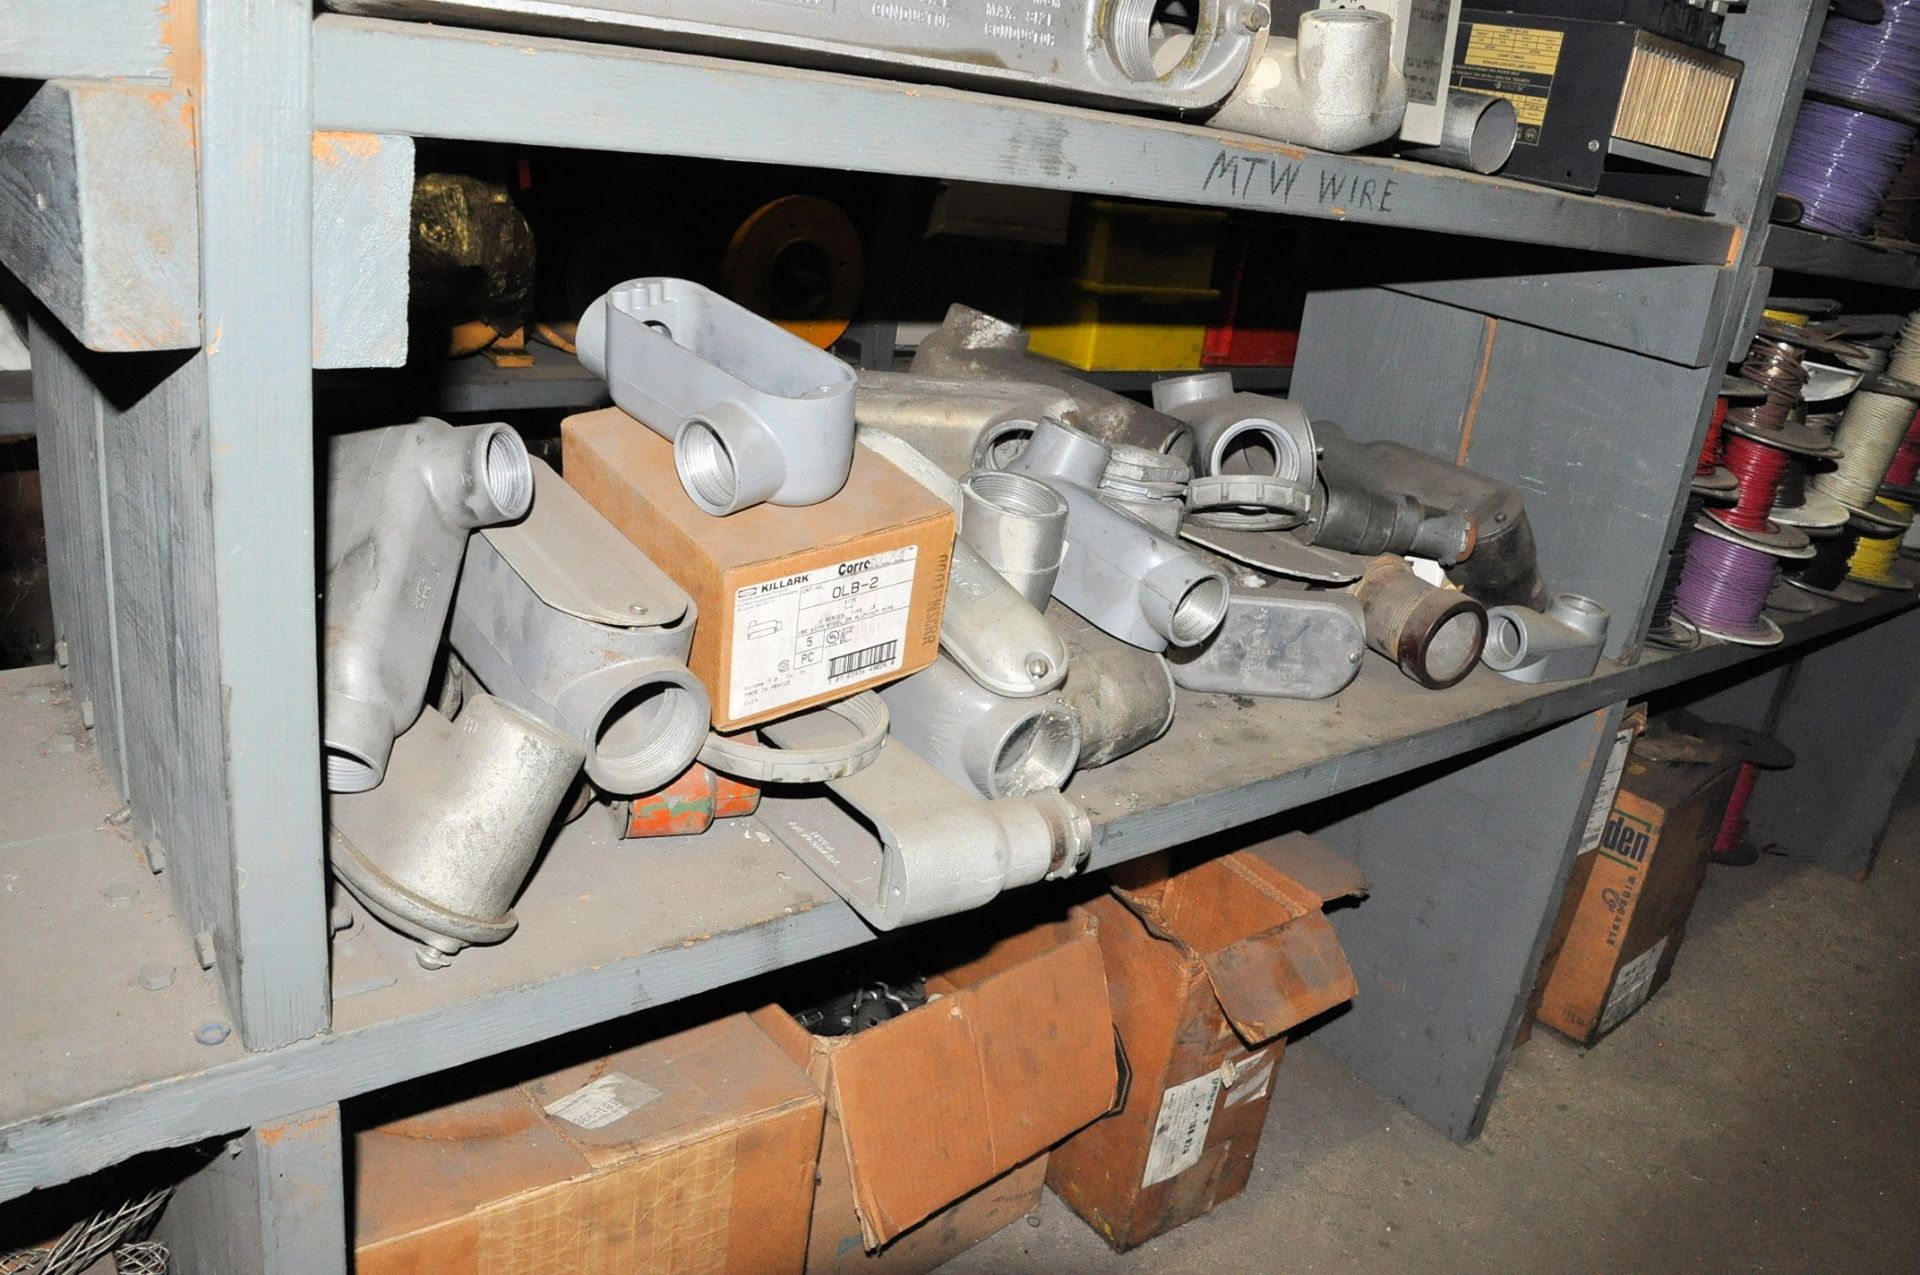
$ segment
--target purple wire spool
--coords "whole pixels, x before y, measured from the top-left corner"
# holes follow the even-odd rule
[[[1779,191],[1799,199],[1805,210],[1800,224],[1809,228],[1854,237],[1870,235],[1881,203],[1916,139],[1915,128],[1850,108],[1809,100],[1802,103],[1782,170]]]
[[[1779,627],[1760,613],[1778,577],[1779,565],[1774,555],[1711,534],[1695,534],[1689,546],[1685,565],[1673,607],[1705,634],[1744,645],[1773,645],[1784,639]]]
[[[1920,112],[1920,0],[1887,0],[1883,19],[1875,23],[1861,22],[1830,12],[1823,27],[1807,81],[1807,89],[1873,110],[1909,115]]]

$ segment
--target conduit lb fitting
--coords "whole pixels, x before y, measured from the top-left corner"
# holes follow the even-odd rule
[[[1195,481],[1189,487],[1187,504],[1193,519],[1207,525],[1255,530],[1278,530],[1300,525],[1312,511],[1317,472],[1317,448],[1307,412],[1292,401],[1236,391],[1229,373],[1204,373],[1158,380],[1151,391],[1155,408],[1188,424],[1193,432]]]
[[[1399,133],[1407,108],[1406,80],[1392,59],[1393,21],[1389,15],[1365,10],[1309,10],[1300,16],[1296,39],[1273,38],[1224,105],[1208,121],[1212,127],[1295,143],[1326,151],[1345,152],[1386,140]]]
[[[1225,618],[1219,630],[1203,645],[1171,652],[1166,659],[1175,684],[1194,691],[1299,699],[1322,699],[1337,693],[1357,677],[1366,645],[1366,629],[1363,606],[1344,592],[1283,586],[1248,573],[1233,585]]]
[[[329,444],[323,663],[323,729],[327,788],[342,793],[363,792],[381,783],[394,740],[419,717],[469,534],[475,529],[516,519],[527,513],[535,490],[525,444],[509,425],[494,423],[457,428],[434,418],[337,436]]]
[[[948,778],[987,798],[1016,797],[1064,786],[1078,763],[1082,733],[1077,716],[1055,695],[1018,698],[998,695],[982,686],[943,653],[932,665],[879,691],[891,714],[890,736],[896,745],[904,745]]]
[[[1376,558],[1350,590],[1363,607],[1368,646],[1391,659],[1412,679],[1432,689],[1446,689],[1467,677],[1480,657],[1487,630],[1487,615],[1481,604],[1459,591],[1431,586],[1420,579],[1403,559],[1389,555]]]
[[[862,430],[881,430],[902,440],[954,479],[974,469],[1000,469],[1026,445],[1035,421],[1047,417],[1068,418],[1078,410],[1075,398],[1062,388],[1029,380],[1000,380],[977,374],[964,375],[894,372],[863,369],[857,373],[855,415]]]
[[[887,740],[866,770],[827,782],[834,800],[798,799],[768,793],[763,800],[759,819],[871,925],[881,931],[977,907],[1009,887],[1075,874],[1085,865],[1093,839],[1085,811],[1056,791],[984,801],[960,787],[896,740]],[[813,748],[832,745],[847,729],[829,715],[814,710],[762,726],[762,732],[782,747]]]
[[[1143,748],[1164,734],[1174,719],[1176,688],[1166,658],[1112,639],[1057,601],[1047,612],[1047,619],[1058,629],[1067,644],[1072,660],[1060,699],[1081,723],[1080,769],[1093,769]]]
[[[1040,421],[1026,450],[1012,463],[1011,470],[1038,479],[1057,491],[1068,504],[1068,547],[1054,586],[1055,596],[1092,623],[1124,641],[1150,651],[1195,645],[1217,630],[1226,609],[1228,590],[1224,575],[1200,561],[1171,537],[1103,501],[1096,492],[1110,455],[1109,446],[1056,420]]]
[[[607,382],[614,404],[674,444],[675,465],[689,499],[709,514],[725,515],[762,503],[802,507],[826,500],[844,487],[852,464],[855,372],[840,360],[707,289],[683,279],[643,278],[619,285],[591,305],[579,321],[577,347],[582,364]]]
[[[329,858],[336,876],[384,923],[424,944],[417,954],[426,968],[438,968],[465,945],[500,943],[517,927],[510,905],[523,884],[558,809],[581,768],[585,751],[568,736],[484,693],[471,698],[453,723],[429,707],[394,746],[387,781],[369,793],[336,796],[330,804]]]
[[[472,535],[453,608],[449,640],[467,667],[492,694],[566,734],[584,748],[587,777],[607,793],[623,796],[654,790],[685,771],[706,739],[710,717],[707,690],[686,668],[696,613],[689,596],[543,462],[534,461],[536,504],[522,524]]]
[[[1514,606],[1498,606],[1487,610],[1487,634],[1481,658],[1488,667],[1513,680],[1536,684],[1589,677],[1594,671],[1605,643],[1609,620],[1608,610],[1595,600],[1575,593],[1555,594],[1545,613]]]

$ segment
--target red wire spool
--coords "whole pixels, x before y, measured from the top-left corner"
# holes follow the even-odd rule
[[[1782,450],[1756,442],[1741,435],[1730,435],[1725,441],[1724,462],[1739,480],[1739,496],[1732,508],[1713,511],[1713,516],[1734,529],[1752,532],[1766,532],[1774,528],[1769,516],[1773,507],[1779,485],[1788,465],[1788,455]]]
[[[1722,429],[1728,410],[1728,399],[1723,396],[1716,398],[1715,407],[1696,468],[1696,477],[1709,477],[1713,475],[1721,461]]]

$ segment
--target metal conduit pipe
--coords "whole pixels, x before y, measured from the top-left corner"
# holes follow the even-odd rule
[[[1368,646],[1394,661],[1410,678],[1434,690],[1451,687],[1469,675],[1481,655],[1487,631],[1487,615],[1482,605],[1460,591],[1433,586],[1420,579],[1404,559],[1386,554],[1370,563],[1360,579],[1348,589],[1362,604]]]
[[[519,518],[527,512],[535,489],[525,445],[512,427],[499,423],[457,427],[434,418],[408,424],[339,435],[330,441],[328,456],[322,702],[326,787],[335,792],[362,792],[381,783],[393,741],[419,717],[469,534],[475,529]]]

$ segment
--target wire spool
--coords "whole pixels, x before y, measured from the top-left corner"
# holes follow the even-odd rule
[[[1914,523],[1913,506],[1882,500],[1873,509],[1858,511],[1856,520],[1860,525],[1860,538],[1847,566],[1847,579],[1882,589],[1907,590],[1914,586],[1895,574],[1901,538]]]
[[[1724,437],[1724,423],[1730,407],[1729,395],[1723,393],[1717,397],[1691,484],[1694,491],[1713,497],[1731,498],[1737,490],[1737,478],[1721,463]]]
[[[1874,233],[1877,238],[1906,242],[1914,241],[1920,221],[1920,146],[1916,146],[1900,169],[1883,199],[1875,222]]]
[[[1883,487],[1891,489],[1894,496],[1920,503],[1920,486],[1916,486],[1916,478],[1920,476],[1920,413],[1915,418],[1889,465]]]
[[[1661,586],[1656,596],[1646,639],[1657,646],[1672,650],[1691,650],[1699,644],[1699,632],[1691,623],[1675,613],[1675,596],[1686,562],[1688,546],[1695,534],[1695,523],[1704,511],[1707,496],[1696,490],[1688,495],[1675,543],[1668,552]]]
[[[1759,389],[1761,397],[1730,404],[1722,432],[1743,434],[1772,445],[1816,456],[1830,455],[1831,443],[1826,434],[1806,424],[1803,392],[1809,378],[1800,344],[1766,334],[1755,336],[1739,376]]]
[[[1849,402],[1834,436],[1834,446],[1840,453],[1834,468],[1813,477],[1813,488],[1853,510],[1871,507],[1898,449],[1915,421],[1916,404],[1909,398],[1862,389]]]
[[[1845,524],[1850,512],[1834,499],[1809,489],[1810,474],[1808,457],[1798,454],[1789,454],[1786,468],[1780,479],[1771,516],[1775,522],[1808,530],[1839,527]]]
[[[828,348],[845,333],[858,308],[864,284],[864,253],[859,233],[847,215],[834,203],[813,195],[788,195],[771,201],[752,212],[733,233],[723,256],[720,273],[721,291],[744,306],[821,349]]]
[[[1731,866],[1743,866],[1757,860],[1757,852],[1745,837],[1745,817],[1760,769],[1786,769],[1796,762],[1793,753],[1782,744],[1758,732],[1730,726],[1718,726],[1713,731],[1714,737],[1739,747],[1742,760],[1709,857],[1714,861]]]
[[[1910,126],[1859,110],[1820,101],[1803,101],[1781,171],[1779,193],[1798,200],[1803,209],[1799,224],[1809,228],[1855,238],[1870,236],[1883,201],[1920,133]]]
[[[1826,17],[1806,81],[1807,92],[1872,111],[1909,116],[1920,112],[1920,5],[1913,0],[1886,0],[1879,22],[1862,22],[1833,11]]]
[[[1816,533],[1812,540],[1813,553],[1811,557],[1786,564],[1783,570],[1783,582],[1797,589],[1816,595],[1850,603],[1857,603],[1866,600],[1861,592],[1846,585],[1849,561],[1859,540],[1859,531],[1850,524]]]
[[[1791,552],[1758,547],[1709,517],[1700,519],[1675,596],[1675,610],[1707,636],[1744,645],[1772,646],[1784,639],[1779,627],[1761,613],[1779,576],[1779,556],[1810,557],[1811,547]]]

